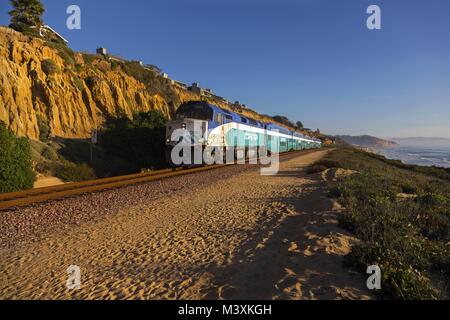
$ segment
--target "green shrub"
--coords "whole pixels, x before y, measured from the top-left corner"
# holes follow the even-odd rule
[[[107,119],[104,130],[99,134],[99,145],[109,153],[122,158],[135,165],[135,169],[160,167],[164,165],[165,129],[166,118],[159,111],[150,111],[134,114],[133,121],[125,117]]]
[[[111,70],[115,71],[116,70],[120,69],[122,65],[120,62],[113,60],[111,62]]]
[[[48,76],[56,74],[61,72],[61,70],[60,69],[52,59],[46,59],[41,62],[41,67],[42,69]]]
[[[42,117],[38,115],[37,117],[37,121],[39,130],[39,137],[40,141],[44,141],[48,140],[50,132],[50,128],[48,122]]]
[[[443,195],[439,193],[427,193],[425,194],[420,196],[415,200],[418,202],[422,205],[427,207],[444,205],[448,202],[448,198]]]
[[[40,38],[40,35],[38,30],[27,25],[20,23],[16,23],[18,24],[10,24],[9,27],[28,36],[32,37],[36,37]]]
[[[42,154],[43,150],[48,146],[46,144],[38,140],[29,140],[30,145],[31,149],[32,159],[33,163],[37,164],[36,163],[42,160]]]
[[[69,48],[66,44],[66,43],[61,40],[58,40],[54,39],[49,41],[48,42],[47,40],[46,45],[56,50],[57,50],[59,56],[63,59],[66,66],[74,66],[75,64],[75,54],[72,49]]]
[[[74,84],[77,88],[79,91],[83,91],[84,89],[84,85],[82,80],[76,76],[73,79]]]
[[[77,63],[76,65],[75,63],[75,71],[79,73],[83,71],[83,67],[82,65]]]
[[[3,122],[0,122],[0,193],[19,191],[19,190],[32,188],[35,179],[35,175],[32,169],[30,144],[26,138],[17,138],[13,133],[8,130]]]
[[[96,179],[96,176],[94,170],[86,164],[75,164],[68,161],[62,161],[61,163],[57,163],[53,165],[52,170],[55,176],[61,179],[66,182],[77,182],[91,180]]]
[[[100,56],[92,54],[84,53],[82,54],[83,58],[83,59],[85,63],[86,64],[92,64],[95,60],[100,58]]]
[[[425,211],[425,213],[420,218],[420,226],[421,228],[420,233],[424,236],[432,240],[442,241],[449,243],[450,241],[449,233],[450,231],[450,216],[442,214],[438,212],[429,211]]]
[[[416,194],[417,192],[417,188],[410,183],[405,183],[401,185],[402,193],[409,194]]]
[[[339,225],[354,233],[361,241],[346,258],[347,264],[364,273],[367,266],[377,264],[382,270],[382,296],[395,299],[436,299],[444,295],[443,288],[435,286],[435,279],[449,278],[450,258],[447,246],[450,241],[449,235],[450,225],[450,183],[444,179],[437,179],[438,172],[446,172],[435,169],[428,171],[416,166],[404,165],[395,161],[390,161],[380,156],[346,148],[331,151],[320,164],[334,165],[334,163],[342,164],[348,169],[358,171],[358,175],[343,177],[331,186],[330,196],[338,199],[345,209],[339,216]],[[398,193],[414,194],[418,197],[405,198],[399,201]]]
[[[36,163],[35,168],[34,168],[36,172],[45,175],[53,175],[52,168],[52,163],[47,161],[45,162],[40,162]]]
[[[60,158],[59,157],[57,153],[54,149],[47,146],[48,147],[45,147],[42,153],[42,156],[46,159],[50,161],[56,161]]]
[[[357,245],[353,248],[351,253],[345,258],[345,265],[355,268],[364,273],[368,265],[378,265],[382,271],[382,287],[381,296],[392,299],[422,300],[439,299],[439,292],[433,288],[427,278],[416,269],[410,265],[403,263],[402,259],[398,260],[399,256],[393,251],[385,248],[380,244],[374,244],[369,247],[366,243],[361,245]]]
[[[162,96],[167,102],[171,103],[171,102],[177,105],[179,104],[179,100],[178,96],[175,92],[171,85],[161,77],[159,75],[157,72],[146,69],[137,62],[133,61],[134,62],[127,62],[123,63],[122,68],[125,73],[132,77],[141,82],[145,85],[148,92],[152,95],[158,94]]]

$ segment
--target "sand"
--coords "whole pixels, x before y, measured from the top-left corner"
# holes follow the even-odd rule
[[[36,179],[33,189],[34,188],[40,188],[54,186],[61,185],[65,183],[60,179],[55,177],[47,177],[41,176]]]
[[[263,299],[369,299],[371,294],[366,290],[364,278],[343,268],[342,260],[357,240],[337,226],[336,218],[341,208],[325,196],[324,182],[320,175],[307,175],[304,168],[322,157],[327,151],[320,151],[283,162],[279,176],[262,176],[257,172],[246,172],[203,188],[196,187],[191,191],[133,206],[100,220],[57,232],[36,242],[26,243],[17,248],[0,250],[0,298],[27,299]],[[66,289],[67,268],[72,265],[81,267],[81,290]]]

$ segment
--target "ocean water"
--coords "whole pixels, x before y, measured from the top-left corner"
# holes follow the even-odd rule
[[[404,163],[409,164],[427,166],[435,166],[439,167],[450,168],[450,147],[436,146],[428,147],[430,146],[405,146],[399,145],[401,146],[385,148],[376,151],[380,154],[390,159],[400,160]]]

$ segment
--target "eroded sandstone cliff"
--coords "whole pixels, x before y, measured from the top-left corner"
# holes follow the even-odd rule
[[[69,138],[83,138],[89,136],[92,129],[101,126],[107,116],[125,115],[132,117],[133,112],[155,110],[159,110],[168,116],[175,102],[198,98],[190,93],[181,94],[167,83],[164,89],[170,91],[171,100],[158,92],[158,88],[149,91],[148,86],[122,70],[121,66],[113,68],[114,63],[106,59],[95,58],[85,61],[88,55],[73,53],[67,57],[56,48],[49,46],[47,42],[38,38],[26,36],[8,28],[0,27],[0,121],[5,122],[10,129],[19,136],[26,136],[33,139],[39,139],[39,121],[48,124],[52,135]]]
[[[43,126],[50,129],[50,135],[66,138],[87,138],[93,129],[99,129],[107,117],[127,116],[132,119],[134,112],[157,110],[169,117],[183,101],[203,99],[200,95],[180,88],[158,74],[144,68],[137,63],[105,56],[74,52],[63,44],[25,35],[5,27],[0,27],[0,118],[15,134],[38,140]],[[273,119],[258,114],[251,109],[236,107],[220,100],[206,99],[220,106],[241,113],[245,116],[273,123]]]

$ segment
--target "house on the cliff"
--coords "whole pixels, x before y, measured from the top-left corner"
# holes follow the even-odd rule
[[[200,87],[199,83],[193,83],[188,89],[188,90],[201,96],[202,97],[207,98],[211,98],[224,103],[229,104],[231,103],[226,99],[213,93],[213,91],[211,89],[205,88]]]
[[[96,53],[102,55],[106,56],[108,53],[107,48],[101,47],[100,47],[96,49]]]
[[[96,53],[97,55],[101,55],[103,56],[110,61],[115,61],[121,63],[122,63],[126,62],[126,59],[116,55],[112,55],[108,53],[108,49],[104,47],[100,47],[96,49]]]
[[[175,86],[180,89],[184,90],[188,90],[188,85],[182,82],[175,80],[172,79],[171,82],[171,84]]]
[[[213,96],[213,92],[211,89],[203,88],[202,88],[198,82],[195,82],[187,89],[191,92],[199,95],[203,97],[211,98]]]
[[[50,39],[55,39],[63,42],[66,44],[68,44],[68,40],[67,40],[61,35],[56,31],[54,29],[47,25],[44,25],[39,28],[39,35],[44,38]]]
[[[159,75],[164,79],[169,82],[172,86],[174,86],[179,89],[188,91],[189,86],[184,83],[170,78],[169,74],[166,73],[162,71],[160,71]]]

